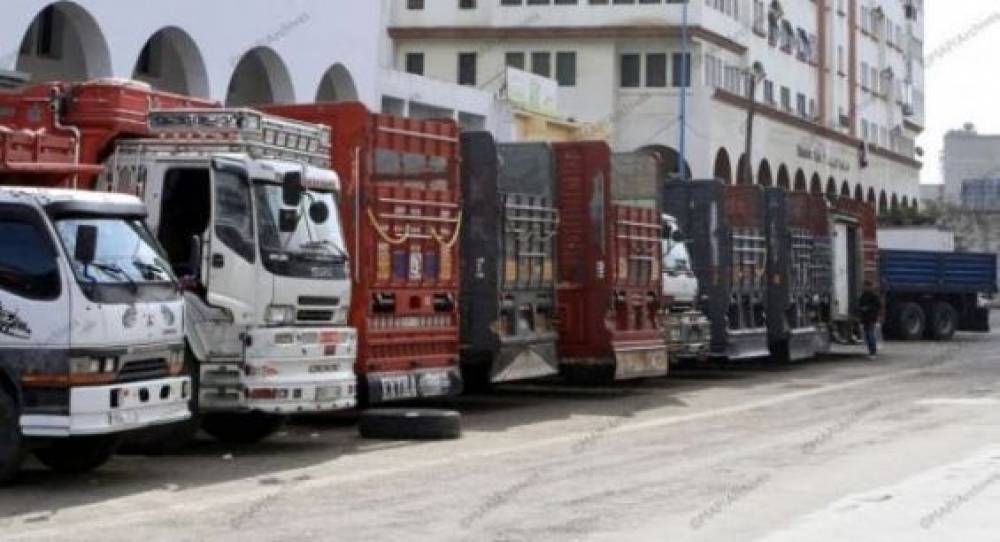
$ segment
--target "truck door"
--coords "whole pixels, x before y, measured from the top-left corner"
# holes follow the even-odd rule
[[[207,244],[207,300],[210,305],[227,309],[232,313],[235,325],[248,325],[255,320],[256,279],[255,266],[257,256],[251,187],[247,172],[239,165],[217,160],[213,163],[212,178],[212,197],[213,205],[211,242]]]
[[[850,317],[849,311],[851,304],[851,282],[850,227],[844,223],[835,223],[833,231],[833,303],[832,312],[834,319],[841,320]]]
[[[48,228],[39,213],[28,206],[17,204],[0,204],[0,371],[9,371],[14,380],[28,366],[40,373],[61,371],[65,369],[60,364],[69,349],[70,328],[69,277],[59,269],[56,246]]]

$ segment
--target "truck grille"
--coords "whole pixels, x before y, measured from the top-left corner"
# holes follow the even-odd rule
[[[333,320],[333,311],[327,310],[301,310],[297,312],[297,320],[304,322],[327,322]]]
[[[123,383],[151,379],[162,378],[168,376],[168,372],[166,363],[164,359],[148,359],[144,360],[135,360],[126,362],[118,374],[117,381]]]

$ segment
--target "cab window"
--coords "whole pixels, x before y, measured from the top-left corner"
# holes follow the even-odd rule
[[[0,291],[7,292],[27,299],[44,301],[57,299],[61,292],[60,278],[58,270],[56,256],[49,236],[38,221],[32,220],[28,212],[14,212],[0,205],[0,234]]]

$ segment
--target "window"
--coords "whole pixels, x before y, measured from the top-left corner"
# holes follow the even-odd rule
[[[674,53],[672,56],[672,85],[675,87],[690,87],[691,62],[691,57],[690,53]]]
[[[459,9],[476,9],[476,0],[459,0]]]
[[[798,114],[802,117],[807,117],[807,102],[806,97],[803,93],[798,93],[796,97],[796,109]]]
[[[424,10],[424,0],[407,0],[407,10]]]
[[[866,62],[861,62],[861,88],[866,90],[869,88],[868,79],[868,72],[869,74],[868,65]]]
[[[551,77],[551,53],[547,52],[532,52],[531,57],[531,72],[542,77]]]
[[[791,92],[789,88],[782,86],[781,89],[781,108],[787,111],[791,111]]]
[[[620,60],[620,86],[623,88],[637,88],[641,86],[641,55],[629,53],[630,54],[622,54]]]
[[[662,88],[667,86],[667,55],[663,53],[652,53],[646,55],[646,86],[654,88]]]
[[[37,300],[55,300],[61,293],[60,279],[54,250],[51,240],[33,216],[34,212],[20,206],[0,205],[0,246],[0,290],[28,299]]]
[[[418,75],[424,75],[424,53],[407,53],[405,61],[405,69],[407,73]]]
[[[770,105],[775,105],[774,88],[774,83],[769,80],[765,80],[763,84],[764,98],[764,102]]]
[[[518,6],[522,5],[522,0],[501,0],[500,4],[503,6]]]
[[[458,84],[468,86],[476,86],[477,82],[477,54],[473,52],[463,52],[458,54]]]
[[[577,60],[575,52],[557,52],[556,57],[556,78],[560,86],[571,87],[576,85],[577,67]]]
[[[220,169],[215,171],[215,189],[216,193],[215,214],[215,234],[221,242],[249,262],[255,262],[255,241],[250,187],[245,173],[229,169]]]
[[[505,66],[516,68],[521,70],[525,69],[525,52],[507,52],[505,55]]]

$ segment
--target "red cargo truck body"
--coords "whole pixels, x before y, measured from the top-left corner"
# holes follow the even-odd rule
[[[76,141],[72,137],[22,130],[16,131],[0,125],[0,172],[3,176],[3,184],[8,185],[39,186],[58,186],[74,175],[98,175],[103,170],[102,166],[76,163]]]
[[[461,217],[461,198],[459,172],[459,137],[457,124],[449,120],[416,120],[371,113],[360,103],[265,106],[265,111],[286,117],[329,126],[333,132],[332,165],[343,179],[344,197],[341,206],[349,252],[354,265],[351,322],[359,330],[359,349],[356,370],[360,380],[365,378],[368,403],[458,394],[463,386],[458,368],[459,344],[458,300],[459,286],[459,241]]]
[[[147,84],[129,81],[98,80],[84,83],[47,83],[0,93],[0,123],[30,130],[39,130],[80,139],[78,163],[91,165],[102,164],[113,152],[116,141],[123,138],[148,136],[148,114],[152,109],[217,107],[216,102],[152,90]],[[50,186],[76,187],[83,189],[94,189],[100,168],[84,168],[67,177],[52,176],[36,180]]]
[[[561,218],[558,230],[558,284],[560,370],[570,378],[584,380],[624,379],[665,375],[668,369],[665,341],[658,324],[662,224],[656,208],[614,204],[612,200],[609,147],[603,142],[555,143],[558,206]]]

